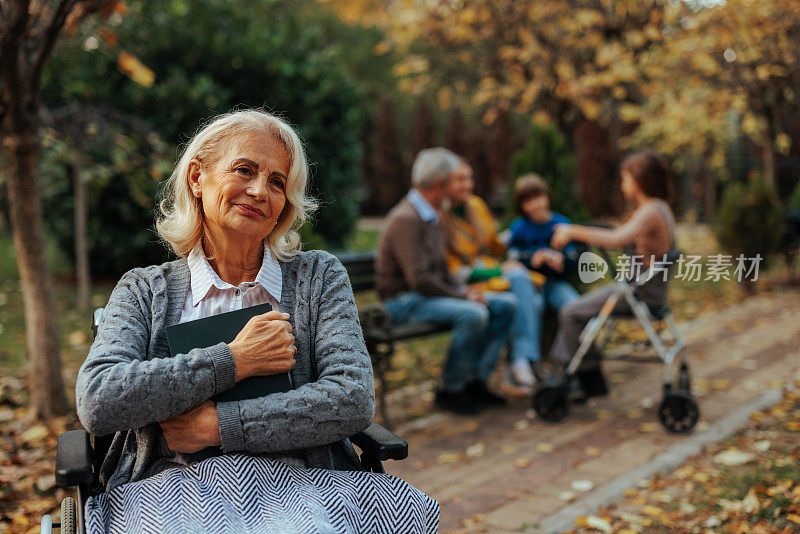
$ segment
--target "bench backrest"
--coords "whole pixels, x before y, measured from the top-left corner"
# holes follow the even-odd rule
[[[349,252],[336,254],[346,269],[350,278],[351,284],[354,292],[371,290],[375,288],[375,263],[376,251],[370,251],[368,252]]]

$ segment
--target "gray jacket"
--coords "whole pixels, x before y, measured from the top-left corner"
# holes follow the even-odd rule
[[[170,358],[165,327],[177,323],[190,286],[190,273],[186,260],[182,259],[156,266],[133,269],[123,276],[110,297],[96,338],[79,373],[76,386],[76,401],[79,420],[94,435],[116,434],[101,469],[100,479],[106,490],[150,476],[172,465],[165,459],[159,422],[185,411],[235,385],[235,365],[228,346],[223,343]],[[347,272],[336,257],[323,251],[308,251],[281,265],[283,279],[281,309],[289,313],[298,352],[291,376],[294,390],[255,399],[217,404],[223,452],[280,453],[304,457],[308,466],[330,469],[360,469],[356,454],[347,437],[365,429],[374,418],[374,384],[370,359],[364,343],[354,299]]]

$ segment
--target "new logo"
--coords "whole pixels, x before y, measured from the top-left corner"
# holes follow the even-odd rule
[[[608,270],[608,266],[605,260],[597,254],[588,251],[581,254],[578,261],[578,272],[580,281],[587,284],[592,283],[605,277]]]

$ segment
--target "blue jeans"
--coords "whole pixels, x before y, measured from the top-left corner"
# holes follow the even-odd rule
[[[444,390],[460,393],[474,379],[486,381],[494,369],[500,349],[507,338],[517,309],[517,298],[509,292],[484,293],[487,306],[466,299],[443,297],[428,297],[415,292],[406,292],[384,302],[385,307],[395,324],[430,322],[450,325],[454,330],[442,376]]]
[[[566,281],[549,278],[538,292],[530,279],[528,271],[521,269],[515,269],[504,275],[511,285],[511,292],[517,297],[519,304],[516,317],[510,333],[513,360],[536,361],[541,360],[541,347],[540,343],[543,314],[546,306],[550,306],[558,311],[565,305],[578,299],[580,294]]]

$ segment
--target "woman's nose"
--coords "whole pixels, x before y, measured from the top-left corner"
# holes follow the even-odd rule
[[[259,200],[265,200],[268,195],[268,177],[265,175],[261,175],[251,181],[246,191],[250,195],[255,198]]]

